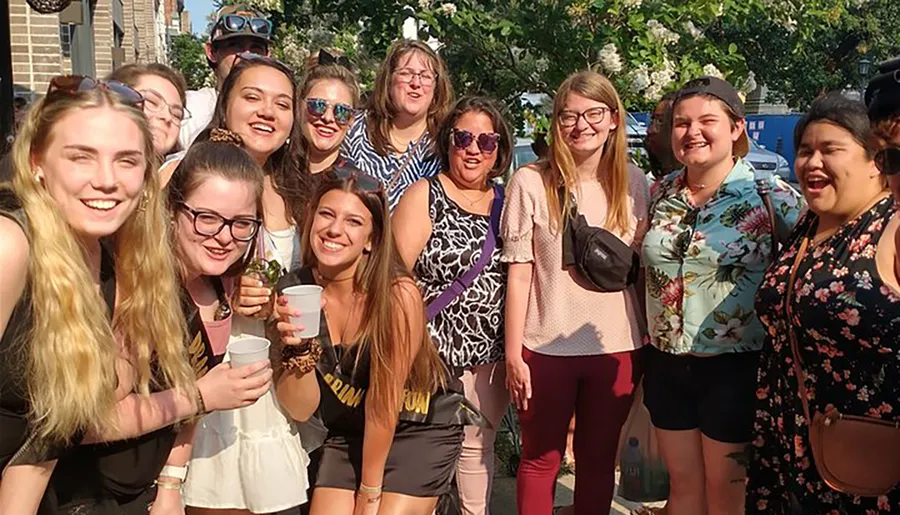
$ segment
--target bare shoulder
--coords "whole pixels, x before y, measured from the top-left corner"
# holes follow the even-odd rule
[[[0,281],[3,297],[17,298],[21,296],[26,280],[30,247],[29,242],[22,228],[14,220],[0,215],[0,255],[0,269],[4,278],[11,279]]]
[[[180,163],[182,159],[173,159],[166,162],[161,166],[159,170],[160,180],[160,186],[163,190],[166,187],[172,175],[177,167]]]
[[[423,302],[421,293],[417,285],[413,279],[409,277],[400,277],[393,282],[391,293],[395,301],[399,302],[405,307],[413,307],[416,303],[420,304]]]

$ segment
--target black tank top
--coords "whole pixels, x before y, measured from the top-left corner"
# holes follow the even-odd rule
[[[27,420],[28,406],[24,372],[25,368],[27,336],[32,326],[32,305],[28,286],[17,304],[0,340],[0,388],[0,469],[11,462],[15,464],[36,463],[52,459],[59,459],[39,510],[39,515],[78,513],[94,515],[120,515],[124,513],[147,513],[147,504],[137,505],[136,501],[143,501],[165,463],[177,434],[171,426],[137,438],[112,443],[77,445],[67,448],[49,448],[34,444]],[[116,284],[113,254],[103,244],[101,262],[101,291],[111,317],[115,306]],[[0,215],[16,221],[27,235],[29,230],[26,217],[17,199],[9,190],[0,190]]]

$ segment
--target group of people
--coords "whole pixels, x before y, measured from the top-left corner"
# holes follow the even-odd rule
[[[900,199],[900,61],[885,62],[862,104],[831,93],[816,100],[794,133],[800,191],[751,167],[742,100],[730,83],[710,76],[687,82],[655,111],[648,147],[660,177],[652,184],[628,158],[624,105],[610,80],[595,71],[576,72],[561,84],[553,101],[548,156],[508,175],[516,138],[496,101],[481,96],[455,97],[446,64],[428,44],[403,39],[390,46],[365,107],[351,62],[332,49],[314,53],[302,75],[269,56],[273,23],[257,9],[239,4],[220,9],[206,48],[217,86],[188,93],[180,75],[163,65],[124,65],[106,79],[60,76],[25,115],[0,186],[0,467],[0,512],[15,514],[198,514],[273,513],[298,507],[311,514],[432,514],[455,484],[462,514],[488,514],[497,430],[510,403],[517,409],[522,442],[516,494],[519,514],[550,515],[572,417],[577,465],[574,514],[605,514],[612,502],[620,436],[640,383],[670,478],[669,514],[808,513],[892,513],[900,509],[900,490],[857,492],[822,471],[811,413],[861,417],[888,427],[900,421],[900,257],[895,197]],[[302,327],[284,292],[296,285],[321,286],[321,327]],[[270,360],[233,366],[229,343],[251,336],[270,340]],[[894,456],[890,445],[868,458]]]

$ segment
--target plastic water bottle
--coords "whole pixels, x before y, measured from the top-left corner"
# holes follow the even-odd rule
[[[623,489],[621,496],[629,500],[637,502],[641,501],[643,497],[644,485],[644,472],[642,455],[640,449],[640,443],[639,439],[635,437],[630,437],[627,443],[627,446],[622,455],[621,460],[621,481]]]

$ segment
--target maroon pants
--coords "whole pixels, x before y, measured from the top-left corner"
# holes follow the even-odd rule
[[[568,428],[573,412],[576,418],[574,449],[577,471],[575,478],[575,515],[593,515],[609,513],[615,485],[615,462],[620,433],[630,411],[634,389],[640,378],[638,351],[591,356],[567,357],[547,356],[523,348],[523,357],[531,372],[532,394],[527,411],[519,411],[523,453],[517,476],[517,507],[520,515],[548,515],[552,514],[557,474],[565,451]]]

